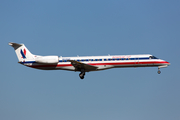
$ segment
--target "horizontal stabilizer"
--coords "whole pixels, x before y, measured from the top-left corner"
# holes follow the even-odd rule
[[[23,45],[24,44],[20,44],[9,42],[9,45],[13,47],[15,50]]]

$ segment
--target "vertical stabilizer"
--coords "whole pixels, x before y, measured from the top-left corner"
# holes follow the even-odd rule
[[[15,51],[19,61],[22,62],[20,61],[30,60],[34,60],[34,55],[26,48],[24,44],[11,43],[10,41],[9,45],[13,47]]]

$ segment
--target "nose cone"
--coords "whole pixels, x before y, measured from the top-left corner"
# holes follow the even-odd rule
[[[164,60],[162,60],[161,65],[157,67],[160,68],[164,68],[169,66],[170,64],[170,63]]]
[[[169,66],[171,64],[169,62],[165,61],[165,64]]]

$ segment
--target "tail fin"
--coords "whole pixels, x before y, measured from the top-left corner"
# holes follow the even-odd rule
[[[11,43],[10,41],[9,45],[13,47],[20,62],[26,60],[34,60],[34,55],[26,48],[24,44]]]

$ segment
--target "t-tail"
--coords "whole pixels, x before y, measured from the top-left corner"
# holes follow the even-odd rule
[[[30,60],[34,60],[34,55],[26,48],[24,44],[19,44],[10,42],[9,45],[13,47],[20,63],[21,62],[28,60],[29,61]]]

